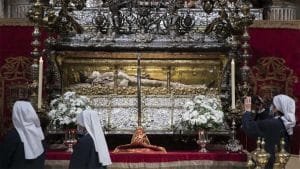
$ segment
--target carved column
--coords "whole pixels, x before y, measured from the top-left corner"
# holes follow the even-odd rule
[[[284,21],[295,20],[296,18],[296,8],[295,4],[288,2],[287,2],[283,0],[274,0],[272,5],[270,7],[270,13],[268,18],[270,19],[268,20],[277,20]]]
[[[4,18],[4,0],[1,0],[0,3],[0,18]]]

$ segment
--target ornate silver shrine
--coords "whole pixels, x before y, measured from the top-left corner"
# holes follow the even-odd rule
[[[120,65],[124,64],[123,60],[131,61],[137,59],[131,56],[130,51],[136,53],[143,52],[147,55],[146,60],[153,60],[157,63],[166,56],[178,64],[172,65],[165,64],[145,65],[149,67],[156,66],[154,70],[168,70],[172,67],[184,67],[187,60],[193,65],[193,60],[197,61],[206,60],[208,64],[216,55],[208,53],[217,53],[224,56],[229,51],[228,57],[237,59],[237,64],[244,62],[244,68],[247,68],[247,60],[249,56],[247,52],[249,38],[245,31],[254,19],[262,20],[262,9],[251,9],[249,1],[233,0],[229,1],[219,0],[201,0],[191,9],[190,5],[180,0],[108,0],[103,2],[99,0],[68,0],[64,1],[50,0],[49,3],[44,4],[37,0],[27,16],[35,23],[35,32],[41,26],[46,26],[50,36],[46,41],[46,48],[45,53],[50,61],[48,87],[50,95],[54,95],[57,90],[64,91],[65,78],[72,76],[66,70],[68,58],[78,64],[68,70],[74,75],[74,79],[80,79],[80,74],[87,70],[80,70],[79,65],[84,64],[89,67],[88,74],[97,69],[98,73],[115,72],[114,78],[118,73]],[[102,122],[108,132],[114,131],[122,133],[133,130],[138,124],[139,120],[148,131],[159,132],[169,132],[173,130],[183,109],[182,104],[195,96],[190,93],[182,95],[170,92],[153,95],[142,94],[141,100],[142,108],[142,118],[138,119],[136,94],[122,95],[113,90],[107,94],[89,95],[92,100],[94,106],[102,116]],[[222,99],[229,101],[229,85],[228,66],[219,61],[222,68],[217,72],[223,72],[216,94],[221,94]],[[244,55],[239,51],[242,47],[236,40],[244,33],[243,43]],[[103,62],[103,70],[93,64]],[[38,58],[38,45],[34,45],[37,55],[32,56]],[[187,66],[192,71],[199,67]],[[100,86],[101,92],[107,93],[105,89]],[[54,33],[58,35],[57,39],[52,38]],[[94,88],[90,88],[91,92],[97,93]],[[199,52],[193,57],[192,52]],[[115,59],[120,62],[115,65]],[[127,74],[134,68],[129,68]],[[123,88],[114,88],[117,91]],[[40,36],[35,36],[36,41]],[[163,54],[166,50],[169,54]],[[180,55],[184,51],[186,55]],[[167,72],[166,77],[171,76]],[[174,77],[171,82],[176,81]],[[178,52],[173,57],[173,53]],[[153,58],[153,54],[158,55]],[[179,72],[186,69],[182,68]],[[122,66],[126,68],[127,64]],[[161,91],[170,91],[164,89]]]

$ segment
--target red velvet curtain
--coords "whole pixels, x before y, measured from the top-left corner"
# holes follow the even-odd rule
[[[137,163],[144,162],[148,163],[163,162],[186,161],[199,160],[225,161],[233,161],[231,162],[238,161],[243,162],[247,161],[247,155],[243,153],[228,153],[223,151],[217,152],[209,152],[205,153],[193,152],[175,151],[177,152],[158,153],[160,152],[144,153],[110,153],[111,158],[112,162],[121,163]],[[49,160],[70,160],[71,156],[71,153],[61,151],[49,150],[46,153],[46,159]]]
[[[31,36],[33,29],[31,26],[1,26],[0,29],[0,67],[5,64],[5,59],[10,57],[25,56],[27,57],[30,56],[30,51],[32,50],[31,43],[32,39]],[[11,115],[7,105],[5,103],[9,102],[5,96],[7,92],[6,89],[3,94],[4,94],[4,103],[2,108],[3,114],[4,117],[1,117],[0,118],[3,118],[3,122],[6,124],[0,124],[5,126],[6,128],[9,123]],[[4,84],[4,88],[6,88],[6,84]]]
[[[29,26],[0,26],[0,65],[1,67],[4,63],[5,59],[9,57],[22,56],[30,56],[30,52],[32,51],[31,43],[32,39],[31,35],[33,30],[33,27]]]
[[[300,103],[300,82],[299,84],[300,78],[300,58],[299,60],[300,54],[300,30],[286,29],[265,29],[251,28],[249,32],[251,37],[250,42],[251,47],[253,56],[250,61],[253,66],[257,59],[261,57],[269,57],[271,56],[284,58],[288,67],[292,69],[298,78],[298,83],[295,84],[294,89],[294,94],[298,99],[297,104],[299,109]],[[300,115],[300,111],[298,111],[298,118]]]
[[[296,107],[296,116],[299,123],[300,117],[300,30],[292,29],[286,29],[254,28],[250,28],[249,32],[251,37],[250,41],[252,57],[250,60],[250,65],[255,65],[257,60],[262,57],[279,57],[284,58],[286,62],[286,66],[287,66],[293,70],[295,74],[298,78],[298,82],[294,86],[294,94],[297,98]],[[299,124],[294,129],[294,133],[291,139],[292,143],[292,153],[295,154],[299,153],[300,146],[299,142],[300,138],[300,128]],[[245,145],[247,145],[250,150],[255,148],[255,143],[249,139],[245,140],[246,136],[244,135],[242,139]]]
[[[2,67],[5,63],[5,59],[11,57],[17,57],[22,56],[27,57],[31,57],[32,45],[31,47],[32,37],[33,27],[31,26],[0,26],[0,67]],[[6,103],[8,103],[8,98],[5,96],[9,95],[7,90],[4,91],[4,106],[0,108],[4,111],[3,112],[4,117],[0,117],[1,118],[3,118],[4,126],[6,127],[11,125],[11,109],[10,111],[7,104],[5,104]],[[4,84],[4,88],[6,88],[11,84],[24,83],[24,79],[23,81],[14,80],[14,81],[5,82]],[[45,40],[46,36],[47,35],[43,34],[41,36],[41,41]]]

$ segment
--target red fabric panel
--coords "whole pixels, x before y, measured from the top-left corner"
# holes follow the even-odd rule
[[[145,154],[139,153],[110,153],[111,158],[113,163],[114,162],[129,162],[133,163],[146,162],[167,162],[180,161],[199,160],[203,160],[224,161],[240,161],[245,162],[247,159],[247,155],[243,153],[237,153],[215,152],[202,153],[196,152],[169,152],[167,153],[149,153]],[[66,152],[52,151],[48,151],[46,154],[46,159],[49,160],[69,160],[71,156],[71,154]]]
[[[287,66],[293,70],[295,74],[298,78],[298,83],[295,84],[294,89],[294,96],[296,96],[298,100],[297,103],[297,108],[296,115],[299,121],[300,113],[300,108],[299,110],[300,104],[300,58],[299,60],[300,52],[300,30],[286,29],[271,29],[255,28],[251,28],[249,32],[251,37],[250,42],[253,57],[249,60],[251,65],[255,65],[258,58],[265,57],[280,57],[285,59]]]
[[[0,63],[1,67],[4,63],[4,60],[9,57],[22,56],[30,56],[30,52],[32,51],[31,43],[32,39],[32,35],[33,27],[29,26],[4,26],[0,27]]]
[[[203,153],[195,152],[167,152],[169,153],[151,154],[116,154],[112,153],[111,156],[113,162],[166,162],[179,161],[200,160],[204,160],[223,161],[244,161],[248,160],[246,154],[236,153],[216,152]]]
[[[49,160],[70,160],[71,158],[71,153],[66,152],[62,151],[47,151],[46,154],[46,159]]]
[[[5,59],[9,57],[16,57],[20,56],[31,57],[31,53],[32,49],[31,43],[33,39],[32,37],[33,27],[31,26],[0,26],[0,67],[5,64]],[[10,126],[11,124],[10,120],[11,118],[11,110],[9,110],[8,106],[6,103],[8,102],[6,96],[4,99],[4,108],[3,107],[4,115],[4,120],[5,126]],[[41,35],[40,42],[42,42],[46,39],[47,35],[48,34],[42,33]],[[18,81],[13,82],[11,80],[8,85],[6,81],[5,86],[15,83],[18,83]],[[42,44],[41,48],[42,50],[43,46]],[[19,82],[23,83],[23,81],[19,81]],[[41,32],[43,32],[42,29]]]
[[[299,124],[294,128],[294,132],[293,135],[291,139],[291,152],[294,154],[300,154],[300,126]]]
[[[262,57],[280,57],[285,59],[286,64],[289,68],[293,69],[294,73],[298,78],[298,82],[294,86],[294,94],[297,98],[296,107],[296,116],[298,125],[294,129],[294,133],[291,139],[292,147],[291,153],[295,154],[299,154],[300,148],[299,140],[300,138],[300,128],[299,124],[300,116],[300,30],[292,29],[274,29],[254,28],[250,28],[249,32],[251,37],[250,41],[252,57],[250,60],[250,65],[255,65],[257,60]],[[247,147],[251,150],[255,149],[255,144],[253,140],[247,139]]]
[[[0,29],[0,67],[5,64],[5,59],[9,57],[25,56],[28,57],[30,56],[30,51],[32,50],[31,43],[32,39],[31,35],[33,30],[33,26],[1,26]],[[5,125],[5,127],[10,126],[10,124],[11,114],[7,104],[4,104],[8,102],[8,98],[4,97],[4,103],[3,112],[4,116],[3,118]],[[6,84],[3,85],[6,86]]]

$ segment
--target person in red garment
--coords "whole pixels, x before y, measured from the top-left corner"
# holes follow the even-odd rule
[[[44,137],[41,126],[40,125],[40,121],[34,109],[29,101],[16,101],[13,107],[12,119],[14,128],[7,134],[1,146],[0,157],[0,169],[44,169],[45,156],[43,143]]]
[[[133,136],[132,137],[131,142],[132,143],[128,144],[117,146],[113,152],[116,153],[152,153],[156,152],[166,153],[166,149],[163,147],[152,145],[151,145],[149,140],[143,128],[141,127],[137,127]]]
[[[75,146],[74,151],[71,157],[69,169],[106,169],[106,166],[112,164],[109,152],[102,128],[101,129],[100,119],[97,112],[92,110],[86,110],[77,115],[77,124],[85,129],[88,132],[84,136],[80,138],[78,142]]]

